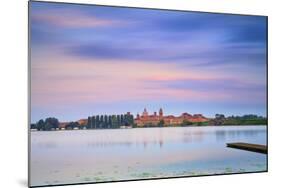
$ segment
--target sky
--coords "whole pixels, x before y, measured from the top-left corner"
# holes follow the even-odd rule
[[[249,16],[178,11],[127,8],[36,2],[31,2],[30,17],[31,79],[31,121],[35,122],[42,118],[55,117],[62,121],[74,121],[91,115],[132,113],[135,115],[142,112],[145,106],[150,114],[162,107],[165,114],[179,115],[184,112],[193,113],[201,113],[208,117],[213,117],[217,113],[228,115],[256,114],[266,116],[267,101],[266,91],[267,85],[266,76],[266,17],[258,16]]]

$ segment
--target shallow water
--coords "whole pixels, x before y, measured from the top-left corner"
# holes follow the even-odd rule
[[[157,128],[116,129],[94,130],[52,131],[31,132],[31,160],[30,164],[31,170],[31,186],[42,185],[66,184],[77,183],[94,182],[164,177],[187,176],[228,173],[265,171],[267,168],[267,155],[252,152],[229,148],[225,147],[227,142],[247,142],[259,144],[266,144],[266,126],[227,126],[223,127],[189,127]]]

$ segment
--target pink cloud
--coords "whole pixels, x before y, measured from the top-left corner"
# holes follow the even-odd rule
[[[106,19],[98,18],[94,16],[85,14],[81,12],[77,11],[73,12],[72,10],[71,12],[66,10],[62,11],[56,11],[52,10],[54,11],[45,12],[41,14],[37,14],[32,16],[32,20],[41,22],[49,24],[60,27],[79,28],[103,27],[112,26],[117,26],[124,25],[127,24],[123,21]]]
[[[47,58],[32,58],[32,96],[33,104],[37,106],[46,106],[55,104],[60,105],[68,104],[99,103],[111,103],[123,101],[142,101],[146,102],[159,100],[190,101],[206,101],[241,100],[241,96],[236,93],[209,91],[194,90],[186,88],[179,88],[175,89],[162,84],[156,84],[152,81],[162,81],[160,82],[183,80],[203,80],[222,79],[226,75],[215,75],[209,72],[199,72],[195,70],[183,70],[179,67],[173,64],[167,64],[160,66],[158,64],[139,61],[138,62],[111,60],[112,61],[90,60],[70,58],[53,54]]]
[[[199,74],[196,72],[189,72],[184,75],[180,74],[176,75],[177,74],[158,74],[145,78],[146,81],[171,81],[188,80],[212,80],[219,79],[223,76],[216,76],[209,73],[210,74],[205,73],[203,74]]]

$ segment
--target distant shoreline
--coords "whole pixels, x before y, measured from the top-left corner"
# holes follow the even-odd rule
[[[198,127],[196,128],[209,127],[232,127],[236,126],[240,127],[253,126],[263,126],[267,127],[268,126],[267,124],[261,125],[255,125],[252,124],[248,125],[204,125],[200,126],[196,125],[184,126],[172,126],[156,127],[158,126],[152,127],[139,127],[121,128],[108,128],[90,129],[68,129],[50,130],[41,130],[29,129],[31,133],[32,132],[48,132],[65,131],[76,131],[83,130],[81,131],[98,130],[121,130],[134,129],[151,128],[191,128]]]

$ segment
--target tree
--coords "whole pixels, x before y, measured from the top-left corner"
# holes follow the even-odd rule
[[[112,115],[112,128],[117,128],[117,126],[118,124],[116,115]]]
[[[246,119],[256,119],[259,117],[257,115],[249,114],[242,116],[241,118],[245,120]]]
[[[106,114],[104,117],[104,127],[102,128],[108,128],[108,116]]]
[[[217,119],[224,119],[226,117],[222,114],[216,114],[215,117]]]
[[[225,120],[225,116],[222,114],[217,114],[215,115],[214,124],[216,125],[220,125],[224,124]]]
[[[66,129],[70,130],[69,129],[79,128],[79,123],[77,122],[70,122],[66,125]]]
[[[79,128],[80,126],[80,124],[78,122],[74,122],[73,127],[74,128]]]
[[[133,115],[129,115],[129,120],[128,121],[130,126],[131,124],[131,127],[134,123],[134,119]]]
[[[134,124],[134,120],[133,115],[125,114],[124,117],[124,125],[126,126],[133,125]]]
[[[36,124],[37,130],[44,130],[45,128],[45,123],[43,119],[40,119]]]
[[[89,115],[87,122],[87,129],[91,129],[92,127],[92,119]]]
[[[51,123],[49,122],[45,122],[44,130],[48,131],[52,130],[53,127]]]
[[[56,129],[59,127],[59,123],[58,119],[57,119],[53,117],[48,117],[50,118],[46,118],[45,121],[45,130],[49,130]]]
[[[128,125],[128,118],[127,114],[124,114],[124,121],[123,119],[124,123],[123,121],[124,125]]]
[[[182,126],[186,126],[194,124],[193,123],[187,120],[183,120],[182,125]]]
[[[117,115],[117,127],[119,128],[121,124],[121,120],[120,115]]]
[[[112,128],[112,116],[110,114],[109,118],[108,122],[109,120],[108,127],[108,128]]]
[[[95,120],[96,124],[95,122],[96,128],[99,128],[100,120],[99,119],[99,115],[96,116],[96,122]]]
[[[101,114],[99,127],[102,128],[103,128],[104,120],[104,116],[102,115]]]
[[[197,122],[197,125],[200,126],[204,125],[203,122]]]
[[[31,123],[30,128],[31,129],[37,129],[36,123]]]
[[[124,115],[122,113],[120,117],[121,125],[124,125]]]
[[[68,122],[70,123],[66,124],[65,129],[68,130],[73,129],[73,122]]]
[[[92,116],[91,120],[92,124],[91,128],[92,126],[92,129],[96,129],[96,120],[95,116]]]

